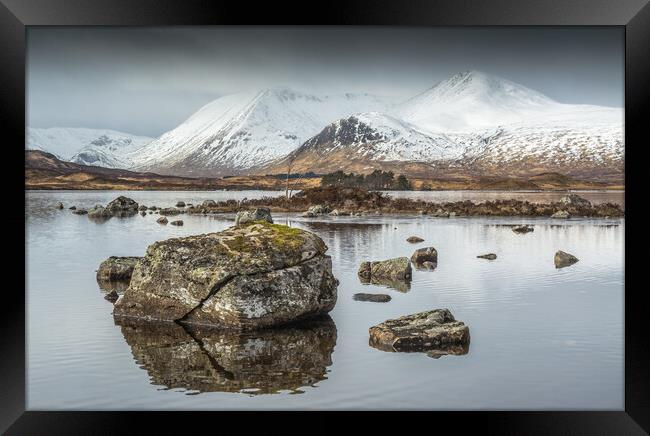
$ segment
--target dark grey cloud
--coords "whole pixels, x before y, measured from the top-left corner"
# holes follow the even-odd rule
[[[28,125],[36,127],[65,126],[107,128],[145,135],[156,136],[176,126],[202,105],[221,95],[255,88],[287,86],[302,90],[321,92],[366,92],[406,99],[459,71],[474,69],[501,76],[542,92],[560,102],[623,106],[624,36],[622,27],[457,27],[453,28],[405,27],[179,27],[153,28],[121,27],[33,27],[28,29]]]

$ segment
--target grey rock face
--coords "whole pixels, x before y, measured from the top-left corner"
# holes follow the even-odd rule
[[[417,243],[422,242],[425,240],[417,236],[411,236],[405,240],[410,243]]]
[[[423,267],[425,262],[429,262],[437,265],[437,250],[433,247],[427,247],[416,250],[411,257],[411,262],[418,268]]]
[[[435,356],[446,354],[467,354],[470,338],[469,329],[464,323],[456,320],[448,309],[438,309],[405,316],[396,319],[388,320],[369,329],[370,345],[383,351],[400,352],[418,352],[435,351]]]
[[[112,256],[100,263],[96,277],[98,281],[107,281],[130,280],[135,266],[142,258],[138,257],[122,257]]]
[[[138,211],[138,203],[133,200],[129,198],[124,196],[120,196],[106,205],[106,209],[110,212],[112,216],[121,217],[131,216],[135,215]]]
[[[495,260],[497,257],[497,255],[493,253],[489,253],[489,254],[478,255],[477,258],[479,258],[491,260]]]
[[[568,253],[561,251],[557,251],[554,257],[554,261],[556,268],[561,268],[569,266],[574,264],[580,260],[578,258]]]
[[[265,208],[258,208],[251,211],[241,211],[237,213],[235,220],[235,225],[242,225],[258,221],[265,221],[269,223],[274,223],[269,209]]]
[[[335,306],[337,281],[331,273],[331,258],[323,253],[328,249],[317,235],[303,230],[262,222],[257,222],[246,225],[235,226],[221,232],[160,241],[149,246],[143,260],[137,264],[129,287],[114,307],[114,315],[166,321],[180,321],[187,324],[204,325],[245,330],[281,324],[329,312]]]
[[[357,301],[378,302],[388,302],[392,299],[389,295],[385,294],[360,293],[353,294],[353,299]]]

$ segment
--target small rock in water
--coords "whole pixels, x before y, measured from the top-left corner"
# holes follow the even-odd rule
[[[562,210],[560,211],[558,211],[551,215],[551,218],[558,219],[566,219],[570,218],[570,216],[569,212]]]
[[[131,199],[124,196],[120,196],[107,204],[106,208],[112,216],[123,217],[131,216],[135,215],[138,211],[138,203]]]
[[[437,309],[435,310],[404,316],[396,319],[388,320],[369,329],[370,338],[369,342],[372,347],[385,351],[396,352],[425,352],[436,351],[432,357],[448,354],[467,354],[470,340],[469,328],[462,322],[456,320],[448,309]]]
[[[422,242],[425,240],[421,238],[416,236],[412,236],[406,239],[406,241],[410,243],[417,243]]]
[[[82,208],[78,209],[75,208],[73,211],[74,214],[83,215],[88,214],[88,212],[87,210]]]
[[[69,207],[69,210],[76,210],[77,209],[76,206],[73,206]]]
[[[419,213],[419,215],[426,215],[429,213],[425,210],[421,210],[417,213]]]
[[[147,215],[146,210],[145,212],[144,210],[140,212],[141,216],[143,216],[143,217]]]
[[[158,207],[156,206],[151,206],[147,209],[154,211],[158,210]]]
[[[149,208],[145,205],[140,205],[138,208],[139,211],[145,211]]]
[[[425,247],[427,248],[422,248],[415,251],[411,257],[411,262],[413,262],[418,268],[423,266],[423,263],[428,262],[432,263],[437,264],[437,250],[433,247]]]
[[[353,299],[357,301],[381,302],[387,302],[391,301],[391,297],[389,295],[385,294],[360,293],[359,293],[353,295]]]
[[[349,216],[350,214],[351,213],[343,210],[335,209],[329,213],[329,215],[334,216]]]
[[[185,202],[181,201],[179,201],[176,203],[176,207],[185,207]]]
[[[160,224],[162,224],[166,225],[168,223],[168,219],[164,216],[162,216],[158,218],[156,222]]]
[[[516,233],[524,234],[526,233],[533,232],[534,230],[533,226],[525,225],[521,225],[523,226],[516,226],[512,228],[512,231]]]
[[[164,208],[159,210],[160,215],[171,216],[177,215],[181,213],[181,212],[179,209],[175,208]]]
[[[407,257],[403,257],[386,260],[370,262],[362,262],[359,269],[358,274],[361,278],[368,280],[375,278],[385,278],[397,280],[410,280],[412,273],[411,266]]]
[[[112,291],[104,296],[105,299],[113,303],[114,303],[119,297],[118,293],[114,290],[112,290]]]
[[[169,223],[172,225],[179,226],[183,226],[184,224],[183,220],[176,220]]]
[[[212,200],[206,200],[202,202],[202,207],[216,207],[217,205],[216,201]]]
[[[497,255],[493,253],[489,253],[489,254],[478,255],[477,258],[479,258],[491,260],[495,260],[497,257]]]
[[[137,262],[142,259],[139,257],[122,257],[112,256],[100,263],[96,276],[97,281],[115,281],[130,280]]]
[[[148,211],[148,214],[153,214],[153,211]]]
[[[238,212],[235,219],[235,225],[242,225],[258,221],[265,221],[269,223],[274,223],[269,209],[265,208],[257,208],[253,210],[242,211]]]
[[[554,257],[554,261],[556,268],[561,268],[569,266],[579,261],[578,258],[568,253],[561,251],[557,251]]]
[[[315,205],[308,208],[308,209],[303,215],[303,216],[308,217],[313,217],[318,215],[322,215],[326,214],[330,212],[330,210],[329,206],[321,204],[317,205]]]
[[[62,202],[58,202],[56,207],[58,208],[56,209],[60,209],[60,210],[64,208],[64,206]]]

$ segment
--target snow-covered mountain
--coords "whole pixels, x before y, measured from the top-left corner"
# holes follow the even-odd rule
[[[273,88],[260,91],[224,96],[204,106],[182,124],[153,141],[132,156],[136,169],[169,174],[208,176],[248,172],[252,169],[285,156],[332,121],[358,112],[371,110],[384,111],[391,107],[387,100],[367,94],[319,95],[308,94],[285,88]]]
[[[396,107],[390,115],[373,113],[337,120],[286,158],[265,167],[264,172],[281,172],[292,160],[295,171],[327,172],[333,169],[364,171],[377,168],[394,170],[401,161],[407,171],[413,171],[416,163],[418,173],[430,173],[441,168],[470,171],[476,174],[527,175],[549,171],[586,176],[617,173],[622,175],[624,150],[622,109],[583,105],[560,104],[537,92],[504,79],[478,72],[471,71],[457,74]]]
[[[154,139],[148,137],[138,136],[112,130],[80,128],[67,128],[56,127],[52,128],[27,128],[26,135],[26,148],[44,151],[51,153],[63,160],[86,165],[93,165],[111,168],[130,168],[133,164],[127,156]]]

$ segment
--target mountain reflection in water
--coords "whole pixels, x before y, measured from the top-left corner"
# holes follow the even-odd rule
[[[120,326],[124,338],[131,349],[136,363],[148,372],[152,384],[164,386],[169,389],[183,388],[190,391],[207,392],[245,392],[251,394],[269,394],[288,390],[294,393],[302,393],[299,387],[310,386],[326,379],[327,368],[332,364],[331,356],[336,343],[337,331],[334,321],[328,316],[282,327],[249,332],[226,331],[185,326],[173,323],[150,323],[129,319],[115,318],[115,323]]]

